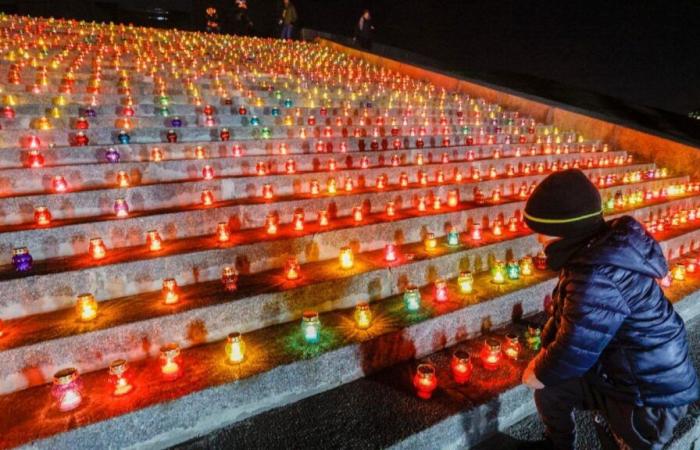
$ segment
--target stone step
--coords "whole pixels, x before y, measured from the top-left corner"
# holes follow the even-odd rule
[[[164,382],[156,361],[134,362],[132,380],[139,397],[139,410],[135,410],[126,396],[123,402],[110,397],[103,370],[82,375],[84,403],[76,412],[61,415],[51,409],[48,387],[39,386],[0,397],[0,404],[16,406],[0,408],[0,423],[7,427],[5,437],[10,446],[27,442],[26,428],[32,427],[35,448],[81,448],[80,442],[97,442],[108,433],[112,444],[120,447],[142,445],[165,447],[215,432],[206,439],[236,446],[237,438],[245,439],[245,427],[284,418],[275,435],[290,432],[287,443],[308,442],[304,439],[336,436],[328,442],[361,443],[372,446],[402,448],[464,448],[478,443],[532,413],[531,392],[519,384],[520,374],[531,354],[526,350],[519,361],[505,359],[495,372],[487,372],[476,361],[473,375],[466,385],[458,385],[449,376],[449,358],[456,347],[477,355],[484,339],[476,336],[485,331],[492,336],[502,336],[506,330],[497,328],[510,322],[515,308],[516,327],[541,310],[541,297],[551,289],[554,279],[441,315],[413,323],[396,333],[388,322],[383,333],[354,344],[358,332],[329,315],[322,316],[325,333],[319,346],[311,349],[293,340],[295,326],[272,327],[245,335],[249,348],[243,365],[229,365],[221,361],[223,344],[198,346],[185,351],[178,363],[182,365],[179,379]],[[700,277],[694,275],[680,286],[667,288],[667,294],[686,321],[700,314]],[[417,358],[437,366],[438,388],[429,401],[416,398],[412,384]],[[35,416],[40,413],[50,416],[37,431]],[[205,442],[201,438],[186,444],[184,448],[197,448]],[[312,420],[323,412],[334,420]],[[386,322],[377,314],[373,328]],[[299,409],[307,420],[295,423]],[[116,429],[130,429],[131,433],[109,433]],[[286,408],[261,413],[290,403]],[[484,329],[484,317],[492,324]],[[321,393],[299,403],[293,402]],[[341,344],[337,332],[344,333]],[[385,307],[384,301],[374,307]]]
[[[0,169],[0,183],[5,187],[2,196],[11,196],[54,192],[53,181],[56,176],[64,177],[69,192],[116,186],[118,172],[127,173],[131,186],[144,185],[167,181],[186,181],[202,178],[202,168],[207,164],[215,169],[215,176],[242,176],[257,175],[258,167],[261,163],[268,175],[286,174],[289,161],[293,161],[295,173],[318,172],[328,175],[331,162],[336,165],[336,173],[343,174],[348,169],[378,169],[391,170],[415,168],[418,155],[425,161],[421,164],[431,175],[440,168],[449,178],[452,174],[453,164],[461,163],[466,175],[470,175],[469,168],[474,167],[486,176],[492,165],[498,173],[505,173],[508,167],[520,165],[531,164],[534,169],[538,163],[544,163],[548,168],[555,160],[560,163],[605,158],[612,160],[620,157],[624,159],[628,154],[622,150],[598,154],[572,152],[562,155],[542,155],[514,157],[512,153],[503,155],[496,159],[489,157],[468,161],[466,152],[454,147],[432,150],[404,148],[398,150],[354,152],[343,154],[251,154],[245,153],[235,158],[231,146],[221,145],[218,149],[208,146],[200,146],[201,156],[197,155],[197,146],[189,146],[184,150],[190,158],[183,159],[168,159],[161,161],[126,161],[107,164],[99,163],[63,164],[56,166],[33,167],[29,173],[26,167]],[[447,156],[448,162],[441,161],[443,153]]]
[[[249,201],[262,200],[265,186],[269,185],[276,197],[296,197],[311,196],[311,185],[315,180],[318,189],[324,189],[331,178],[335,179],[338,191],[347,191],[344,184],[350,179],[353,192],[380,191],[376,186],[380,177],[384,177],[385,188],[381,190],[400,190],[400,178],[404,173],[414,187],[421,186],[420,179],[421,173],[436,187],[453,188],[459,190],[462,198],[469,196],[468,190],[476,185],[462,182],[454,186],[454,174],[458,172],[465,178],[470,177],[472,168],[483,170],[486,178],[492,166],[497,173],[503,185],[519,189],[523,181],[515,168],[513,176],[507,176],[506,160],[497,160],[492,164],[455,162],[425,166],[416,165],[392,167],[360,168],[358,162],[355,168],[330,171],[324,168],[307,172],[299,170],[292,174],[281,173],[265,175],[255,175],[255,167],[248,166],[246,175],[232,174],[239,161],[235,159],[221,159],[210,164],[190,162],[178,180],[177,176],[170,177],[167,173],[165,180],[142,181],[138,172],[131,172],[131,176],[126,175],[129,187],[117,187],[118,173],[110,173],[109,179],[98,184],[97,180],[88,178],[89,172],[81,169],[74,172],[76,177],[84,175],[83,182],[88,189],[71,189],[66,192],[17,195],[0,198],[0,210],[3,214],[0,226],[35,223],[35,208],[42,206],[48,208],[53,219],[66,220],[114,214],[114,203],[117,198],[125,199],[129,206],[129,212],[147,212],[191,205],[202,205],[202,192],[209,189],[216,201]],[[593,180],[613,174],[621,180],[625,173],[641,172],[645,174],[654,169],[654,164],[630,164],[584,170]],[[568,155],[557,159],[560,164],[567,162],[572,166],[578,155]],[[533,165],[544,164],[547,159],[534,157]],[[438,173],[443,175],[445,182],[438,185],[437,180]],[[213,179],[205,179],[204,174],[208,170]],[[52,184],[54,178],[48,178]]]
[[[219,281],[201,282],[181,289],[179,304],[165,305],[160,291],[100,302],[98,318],[88,323],[80,322],[73,307],[41,315],[8,321],[5,325],[7,338],[0,344],[7,362],[0,370],[0,389],[11,390],[24,387],[22,368],[42,354],[43,364],[31,364],[46,375],[62,365],[78,365],[84,370],[95,370],[106,366],[116,357],[125,357],[131,360],[148,356],[148,349],[135,347],[136,342],[177,342],[186,347],[223,338],[232,329],[247,332],[300,319],[303,311],[311,309],[329,314],[368,299],[383,305],[393,295],[400,295],[408,283],[424,287],[423,299],[431,299],[436,312],[446,313],[460,306],[452,302],[461,297],[453,281],[450,285],[449,302],[435,303],[432,283],[437,277],[452,278],[466,268],[482,272],[492,258],[506,259],[507,254],[516,259],[534,252],[539,246],[535,235],[528,235],[520,238],[498,241],[489,240],[478,248],[427,252],[418,244],[399,247],[399,253],[404,256],[396,264],[386,265],[381,252],[367,252],[357,255],[353,270],[339,270],[337,261],[322,261],[301,265],[302,279],[290,282],[277,270],[242,276],[239,281],[240,289],[232,294],[224,291]],[[664,254],[675,257],[696,247],[700,236],[700,228],[694,225],[659,235]],[[521,282],[509,282],[505,289],[521,289],[537,279],[526,278]],[[492,287],[487,283],[486,289],[477,287],[477,299]],[[31,293],[30,298],[37,298],[39,293]],[[492,303],[489,309],[494,310],[499,307]],[[483,284],[488,273],[480,276]]]

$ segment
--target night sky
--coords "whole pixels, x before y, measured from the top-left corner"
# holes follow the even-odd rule
[[[408,0],[293,0],[299,12],[300,25],[350,35],[363,7],[369,7],[375,17],[376,41],[430,56],[450,68],[468,75],[505,80],[523,77],[546,87],[552,79],[562,87],[571,86],[621,99],[630,103],[684,114],[700,107],[700,0],[610,0],[606,1],[518,0]],[[205,7],[214,3],[223,15],[232,8],[234,0],[0,0],[0,10],[88,19],[139,22],[144,9],[160,7],[171,11],[169,26],[202,28]],[[282,0],[249,0],[250,13],[259,35],[277,35],[276,23]]]

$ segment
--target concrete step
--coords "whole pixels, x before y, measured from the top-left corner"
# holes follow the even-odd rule
[[[169,446],[213,432],[206,440],[241,443],[236,438],[246,439],[245,427],[289,416],[290,421],[276,429],[282,434],[289,430],[288,442],[310,442],[305,440],[338,434],[329,442],[347,442],[351,448],[373,442],[379,447],[412,448],[462,448],[476,444],[532,413],[531,393],[519,383],[520,374],[531,354],[526,351],[517,362],[505,359],[495,372],[485,371],[476,360],[471,382],[458,386],[449,376],[449,361],[455,344],[477,356],[484,337],[476,337],[485,330],[492,336],[501,336],[506,332],[498,326],[510,322],[514,306],[521,305],[525,315],[516,314],[516,327],[539,310],[542,296],[551,289],[552,283],[547,281],[491,300],[408,325],[399,334],[392,331],[354,345],[351,330],[326,314],[322,318],[326,333],[318,347],[311,349],[295,343],[286,333],[296,334],[296,326],[287,329],[274,340],[269,333],[261,340],[254,332],[245,336],[250,347],[245,363],[233,366],[216,362],[222,356],[206,355],[207,345],[187,350],[180,361],[182,372],[177,380],[164,382],[155,361],[148,365],[134,364],[133,382],[139,394],[139,410],[135,411],[127,402],[106,401],[104,372],[82,375],[84,404],[75,412],[43,421],[40,429],[36,430],[35,411],[50,410],[47,387],[40,386],[0,397],[0,403],[22,405],[10,413],[8,408],[0,408],[0,423],[7,425],[6,440],[15,446],[28,438],[21,431],[32,425],[36,438],[45,438],[32,444],[37,448],[84,448],[85,442],[96,442],[111,430],[129,428],[132,432],[109,434],[111,443],[121,447],[146,443],[155,447]],[[681,286],[668,288],[668,294],[686,321],[700,314],[699,278],[694,276]],[[416,364],[413,358],[433,363],[437,368],[438,388],[429,401],[416,398],[412,385]],[[288,407],[260,415],[265,411],[320,393],[324,393]],[[309,420],[289,429],[300,410]],[[338,420],[311,420],[323,411]],[[497,301],[504,318],[489,309]],[[186,445],[196,447],[207,441],[199,439]],[[220,355],[222,343],[209,352]],[[487,316],[492,326],[484,328],[483,320]],[[71,426],[76,417],[80,418],[80,427]],[[335,400],[353,398],[349,405]],[[256,375],[251,374],[256,369],[269,371]],[[283,357],[287,363],[274,367],[279,360]],[[373,373],[377,373],[356,383],[352,382]],[[350,406],[335,410],[339,404]],[[273,327],[260,332],[272,333]],[[528,290],[526,298],[518,295]],[[249,448],[258,448],[252,441]]]
[[[403,256],[397,264],[386,265],[381,251],[357,254],[355,267],[351,270],[340,271],[336,261],[322,261],[301,265],[302,279],[288,282],[278,270],[240,276],[238,291],[232,294],[224,291],[219,281],[202,282],[180,289],[180,303],[173,305],[164,305],[161,291],[100,302],[98,319],[87,323],[77,320],[74,308],[9,321],[4,325],[8,336],[0,346],[7,362],[0,371],[0,389],[13,390],[24,387],[27,381],[22,369],[41,354],[43,363],[32,365],[47,375],[60,366],[74,364],[85,370],[95,370],[106,366],[116,357],[127,357],[131,360],[148,356],[147,348],[135,348],[135,342],[179,342],[183,348],[223,338],[232,329],[247,332],[299,319],[303,311],[310,309],[323,312],[337,311],[368,299],[376,302],[402,293],[408,284],[424,286],[424,298],[434,298],[432,283],[438,276],[448,280],[467,268],[479,272],[487,268],[493,258],[506,259],[507,255],[516,259],[536,251],[540,244],[534,235],[502,241],[489,241],[480,247],[428,253],[418,244],[398,247]],[[665,255],[676,257],[695,248],[700,237],[700,228],[695,225],[660,235]],[[451,302],[443,304],[433,301],[436,313],[447,313],[460,306]],[[531,283],[534,279],[526,279],[521,282],[509,283],[507,289],[519,289]],[[460,297],[453,281],[450,285],[450,298]],[[523,311],[530,313],[533,303]]]
[[[414,165],[408,166],[367,168],[363,169],[358,165],[350,169],[297,171],[293,174],[273,173],[266,175],[257,175],[254,168],[245,175],[236,175],[228,173],[239,171],[237,159],[221,159],[210,164],[191,162],[183,168],[182,178],[165,173],[165,180],[142,181],[138,172],[125,175],[129,187],[118,187],[118,173],[113,172],[99,184],[95,179],[88,179],[89,171],[84,181],[87,189],[71,189],[66,192],[17,195],[0,198],[0,210],[3,214],[0,220],[0,230],[3,225],[35,223],[35,208],[42,206],[48,208],[52,217],[58,220],[66,220],[94,216],[107,216],[114,213],[114,201],[120,198],[126,200],[129,206],[129,212],[145,212],[203,204],[202,193],[207,190],[211,191],[214,200],[223,202],[240,200],[247,201],[262,199],[265,186],[269,185],[276,197],[300,197],[312,195],[311,186],[314,181],[318,184],[317,189],[324,189],[332,177],[337,184],[337,190],[347,192],[346,183],[350,179],[352,191],[366,192],[380,191],[376,186],[381,176],[386,187],[381,190],[401,190],[400,179],[404,174],[413,186],[424,186],[431,182],[432,186],[468,191],[469,183],[452,184],[456,173],[467,179],[474,169],[485,172],[486,178],[491,170],[495,170],[502,184],[520,188],[523,181],[518,175],[522,176],[523,172],[511,167],[513,175],[508,177],[506,165],[511,165],[503,160],[495,161],[487,167],[485,163],[469,164],[458,162],[421,166]],[[621,180],[627,175],[638,173],[646,174],[654,169],[653,164],[631,164],[585,170],[593,180],[612,174]],[[557,158],[558,164],[572,164],[581,160],[573,155]],[[541,157],[532,165],[545,164],[546,159]],[[85,173],[82,169],[74,172],[76,177]],[[211,179],[205,179],[205,170],[210,174]],[[442,176],[445,181],[440,183],[437,176]],[[425,175],[425,185],[419,179]],[[469,192],[459,192],[463,196],[467,196]]]

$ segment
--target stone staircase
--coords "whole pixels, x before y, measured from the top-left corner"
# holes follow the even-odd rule
[[[695,293],[700,285],[694,251],[700,235],[700,185],[675,167],[674,171],[572,130],[564,130],[461,92],[450,92],[316,43],[289,42],[0,15],[0,252],[7,256],[0,270],[0,447],[73,448],[168,447],[334,388],[353,385],[368,375],[402,371],[400,396],[413,398],[411,383],[417,359],[428,357],[438,369],[439,392],[451,384],[446,349],[456,345],[469,349],[475,368],[471,382],[460,387],[474,411],[486,408],[494,398],[517,395],[509,412],[527,411],[526,389],[516,383],[531,350],[490,373],[480,368],[479,355],[486,336],[504,343],[505,326],[522,336],[523,324],[540,314],[556,275],[542,268],[541,241],[527,229],[520,215],[529,191],[549,173],[569,167],[580,167],[600,188],[609,218],[628,213],[644,222],[676,265],[664,282],[687,319],[695,317]],[[495,432],[493,426],[482,426],[465,443],[475,444]]]

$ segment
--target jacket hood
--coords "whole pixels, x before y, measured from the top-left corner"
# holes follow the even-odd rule
[[[629,215],[608,222],[605,230],[572,258],[570,262],[574,264],[591,265],[606,264],[655,278],[663,278],[668,272],[668,266],[659,243],[645,231],[642,225]]]

